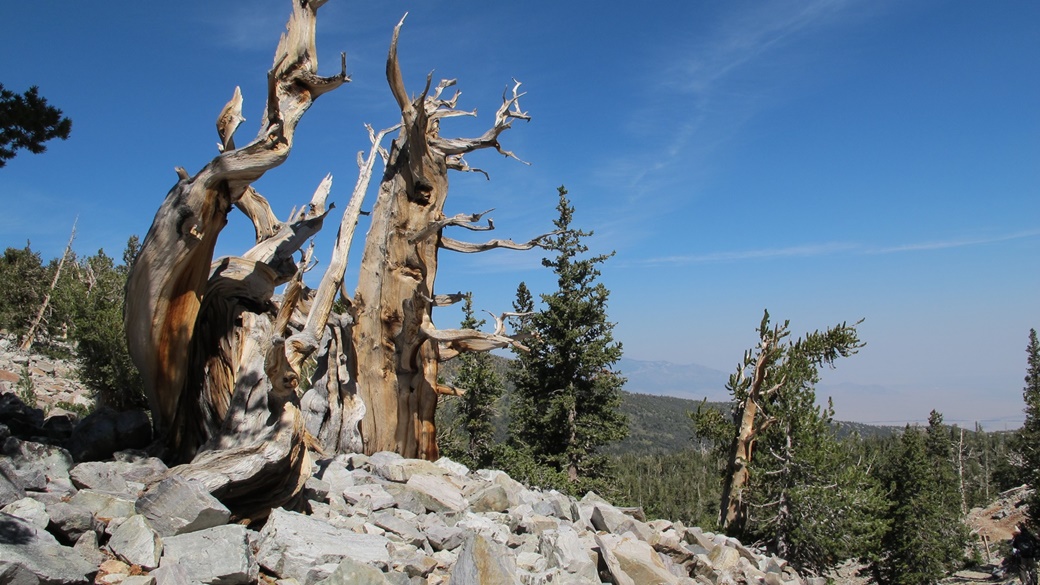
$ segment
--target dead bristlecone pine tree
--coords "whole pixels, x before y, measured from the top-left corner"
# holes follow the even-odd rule
[[[495,248],[528,249],[539,245],[544,235],[523,244],[501,239],[474,245],[443,236],[444,228],[492,229],[477,223],[485,213],[444,217],[449,170],[471,171],[462,155],[486,147],[516,159],[499,145],[499,136],[517,119],[529,119],[519,106],[519,82],[509,86],[491,128],[477,138],[444,138],[439,135],[441,119],[474,113],[456,110],[457,93],[449,99],[441,96],[455,81],[443,81],[431,90],[430,78],[416,99],[409,98],[398,63],[397,42],[403,21],[394,28],[386,68],[390,91],[401,112],[400,123],[379,133],[369,128],[369,155],[358,154],[359,177],[341,221],[331,260],[315,291],[304,285],[303,273],[313,265],[312,249],[300,250],[323,226],[332,177],[325,177],[307,205],[283,222],[251,184],[288,157],[298,122],[317,98],[349,82],[344,55],[340,73],[327,77],[317,75],[315,35],[317,10],[325,0],[296,0],[267,78],[267,101],[257,136],[242,146],[235,145],[235,131],[243,121],[239,89],[218,116],[219,155],[194,175],[177,168],[179,179],[159,208],[128,278],[125,326],[132,358],[141,372],[163,457],[184,477],[199,479],[240,518],[259,518],[296,497],[310,473],[310,450],[331,453],[394,451],[411,458],[438,458],[434,417],[439,394],[465,391],[438,384],[438,364],[461,353],[521,345],[504,331],[438,330],[432,320],[432,308],[460,300],[463,294],[439,295],[434,289],[439,249],[472,253]],[[333,312],[335,296],[342,290],[349,247],[376,162],[384,163],[353,299],[343,296],[343,313]],[[215,244],[234,207],[246,215],[255,226],[256,242],[241,255],[213,260]],[[305,395],[300,393],[302,370],[313,371]],[[380,144],[386,134],[398,132],[387,150]]]

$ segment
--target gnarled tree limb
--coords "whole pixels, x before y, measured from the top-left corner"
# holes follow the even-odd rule
[[[548,234],[544,234],[523,243],[517,243],[511,240],[494,239],[483,243],[472,243],[464,242],[443,236],[440,238],[439,245],[441,248],[462,253],[477,253],[495,249],[529,250],[535,247],[543,247],[542,240],[559,232],[553,232]]]

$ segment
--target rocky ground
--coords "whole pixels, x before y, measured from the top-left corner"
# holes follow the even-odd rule
[[[823,584],[826,578],[802,578],[787,563],[728,538],[665,520],[646,520],[640,510],[620,509],[592,494],[578,499],[525,487],[497,470],[470,470],[446,459],[435,463],[404,459],[390,452],[319,459],[299,507],[275,511],[263,526],[243,526],[199,484],[172,473],[161,461],[134,449],[148,443],[147,418],[101,413],[77,423],[78,412],[93,405],[68,361],[18,354],[10,337],[0,339],[0,583],[93,583],[137,585],[177,585],[203,582],[299,585],[348,583],[405,585],[470,584],[720,584],[724,583]],[[1021,517],[1023,488],[1005,494],[989,508],[972,511],[968,519],[976,533],[985,536],[993,552]],[[827,576],[837,585],[866,585],[859,566],[848,563]],[[944,583],[1005,583],[982,571],[965,571]]]

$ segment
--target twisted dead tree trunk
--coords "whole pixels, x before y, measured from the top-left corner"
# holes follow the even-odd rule
[[[391,450],[410,457],[437,458],[434,417],[438,393],[460,391],[437,385],[437,364],[463,352],[522,345],[505,332],[502,318],[493,334],[471,330],[438,330],[433,326],[432,308],[461,299],[461,295],[434,294],[438,248],[472,252],[495,248],[530,249],[545,235],[523,244],[497,240],[482,244],[465,244],[442,236],[443,228],[492,229],[475,225],[484,214],[444,217],[448,169],[471,171],[462,155],[489,146],[510,157],[498,144],[498,137],[516,119],[528,119],[518,106],[518,82],[503,100],[492,128],[476,139],[444,139],[439,134],[440,119],[473,113],[455,110],[456,98],[442,100],[441,93],[454,82],[442,82],[431,96],[429,84],[415,101],[408,99],[396,57],[400,24],[395,28],[387,64],[388,82],[402,115],[401,125],[378,133],[369,128],[372,146],[367,158],[359,154],[359,177],[343,216],[331,260],[316,290],[306,288],[302,276],[312,265],[312,249],[300,250],[321,228],[331,206],[326,205],[332,178],[327,176],[303,209],[282,223],[250,184],[288,157],[298,122],[316,98],[346,83],[345,56],[338,76],[318,77],[314,36],[316,13],[325,0],[293,0],[293,11],[269,72],[267,103],[258,136],[239,149],[233,137],[242,120],[242,95],[237,89],[217,120],[220,154],[194,176],[178,168],[179,180],[159,208],[128,278],[125,323],[131,355],[142,374],[161,451],[175,473],[200,480],[240,518],[259,518],[296,497],[310,471],[309,448],[326,453]],[[346,259],[377,158],[385,167],[362,259],[357,292],[343,313],[332,312],[336,293],[342,293]],[[233,206],[250,218],[257,234],[254,246],[242,255],[213,261],[214,246]],[[300,398],[298,388],[304,363],[313,355],[316,361],[310,390]],[[383,136],[401,127],[389,152],[380,146]]]
[[[770,380],[771,370],[780,357],[779,344],[786,335],[786,326],[776,325],[772,330],[768,329],[768,312],[759,327],[760,341],[757,356],[753,356],[750,350],[746,352],[742,363],[731,377],[728,386],[737,400],[733,410],[736,433],[732,441],[727,459],[727,469],[724,476],[720,510],[719,525],[722,530],[742,530],[747,520],[748,504],[744,493],[750,481],[749,467],[757,438],[775,421],[762,413],[762,406],[771,400],[783,385],[784,380]],[[749,379],[745,373],[752,367],[752,375]]]
[[[438,458],[434,420],[438,394],[455,392],[437,383],[438,363],[478,344],[505,347],[517,341],[500,334],[439,332],[432,324],[432,309],[444,301],[433,294],[439,248],[467,252],[494,248],[531,249],[542,237],[523,244],[497,240],[483,245],[466,245],[443,236],[442,229],[449,226],[483,229],[473,224],[483,215],[445,217],[443,210],[447,195],[449,170],[471,171],[462,155],[479,149],[494,148],[505,156],[517,157],[501,148],[497,138],[517,119],[530,119],[519,107],[518,82],[496,113],[494,126],[478,137],[449,139],[440,136],[440,121],[449,117],[476,114],[455,109],[459,93],[450,99],[441,98],[443,91],[455,84],[455,80],[443,80],[430,95],[430,77],[418,98],[409,98],[397,60],[397,43],[403,21],[394,30],[386,68],[390,88],[402,113],[402,130],[391,148],[362,257],[361,272],[354,305],[357,322],[352,333],[357,354],[360,395],[367,408],[362,421],[363,448],[368,453],[392,449],[407,457]]]
[[[242,120],[239,89],[217,120],[221,153],[194,176],[178,168],[179,180],[160,207],[128,278],[125,323],[131,355],[142,374],[156,432],[165,444],[164,458],[172,462],[194,461],[178,471],[204,480],[211,491],[242,516],[264,515],[270,506],[283,503],[297,493],[309,471],[304,443],[303,418],[294,402],[299,364],[310,348],[304,343],[285,343],[291,338],[290,322],[302,292],[301,268],[292,261],[292,254],[320,227],[326,213],[327,184],[318,190],[307,208],[286,224],[277,223],[266,200],[250,188],[251,183],[288,158],[297,124],[315,99],[347,82],[344,57],[339,75],[318,77],[314,34],[316,14],[324,0],[294,1],[293,11],[268,75],[267,103],[258,136],[240,149],[234,145],[234,134]],[[211,267],[214,247],[230,211],[236,204],[254,221],[259,243],[242,257],[224,259]],[[272,301],[274,288],[294,278],[280,305]]]

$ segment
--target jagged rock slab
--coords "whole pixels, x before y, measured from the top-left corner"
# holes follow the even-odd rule
[[[88,509],[99,519],[106,521],[116,518],[124,518],[135,514],[135,505],[136,499],[124,494],[104,492],[95,490],[85,489],[78,491],[68,503]]]
[[[318,585],[391,585],[391,583],[383,573],[374,567],[353,560],[346,557],[327,578],[319,582]]]
[[[54,544],[32,544],[20,545],[0,544],[0,583],[11,584],[37,584],[60,585],[85,584],[90,582],[90,576],[97,572],[97,567],[80,556],[74,549]]]
[[[257,555],[257,560],[263,568],[283,578],[293,578],[303,585],[309,585],[327,577],[345,557],[362,563],[385,567],[389,562],[388,541],[385,537],[369,534],[360,534],[333,526],[318,519],[298,513],[277,509],[272,512],[259,536]],[[329,565],[328,569],[322,574],[321,565]]]
[[[182,534],[226,524],[230,518],[230,511],[206,490],[203,484],[196,480],[189,480],[177,475],[173,475],[156,484],[136,501],[136,511],[144,516],[159,535],[164,537]]]
[[[65,502],[49,503],[46,508],[50,521],[48,529],[66,544],[75,543],[84,533],[100,531],[102,528],[90,510],[85,507]]]
[[[590,550],[572,527],[564,525],[557,529],[545,531],[539,535],[539,551],[549,567],[557,567],[569,573],[581,576],[593,581],[598,580],[597,562],[589,555]]]
[[[653,530],[646,524],[625,514],[617,508],[608,504],[596,504],[593,509],[590,519],[593,526],[598,530],[620,535],[626,532],[632,532],[641,540],[648,541],[652,538]]]
[[[370,517],[370,521],[378,527],[383,529],[395,535],[404,542],[416,547],[422,547],[426,542],[426,537],[417,529],[413,514],[411,520],[403,516],[410,513],[398,511],[382,511],[373,513]]]
[[[669,571],[655,550],[646,542],[631,538],[618,538],[613,535],[609,535],[602,540],[617,560],[622,571],[636,583],[643,585],[678,585],[679,579]]]
[[[504,512],[511,506],[508,494],[504,487],[496,484],[492,484],[477,491],[467,498],[469,505],[473,512]]]
[[[366,485],[356,485],[345,488],[341,493],[346,502],[356,507],[360,507],[368,511],[374,511],[389,508],[395,505],[395,498],[383,488],[383,486],[376,484],[368,484]]]
[[[26,521],[41,529],[46,529],[50,521],[45,505],[41,502],[32,498],[26,497],[15,501],[3,507],[0,512],[21,518]]]
[[[421,528],[432,548],[437,551],[444,550],[453,550],[463,545],[466,538],[466,532],[462,529],[453,526],[449,526],[439,515],[431,514],[421,522]]]
[[[374,474],[389,481],[400,483],[406,483],[414,474],[437,475],[442,475],[449,472],[446,468],[425,460],[406,459],[397,453],[389,452],[378,452],[369,457],[369,464]]]
[[[414,474],[407,480],[406,485],[414,491],[423,503],[427,510],[431,512],[460,512],[468,509],[468,503],[457,487],[440,476],[421,474]]]
[[[163,538],[163,554],[159,567],[160,571],[168,563],[174,563],[185,572],[192,582],[211,583],[219,583],[223,585],[242,585],[255,582],[260,571],[251,551],[248,529],[240,525],[224,525],[179,535]],[[171,568],[170,572],[178,571]]]
[[[506,547],[499,545],[479,534],[475,534],[468,539],[462,549],[453,569],[449,585],[522,585],[517,573],[515,561]]]
[[[119,524],[112,532],[108,545],[109,550],[119,558],[128,563],[137,565],[149,570],[158,567],[163,545],[158,533],[149,525],[144,516],[135,514]]]

